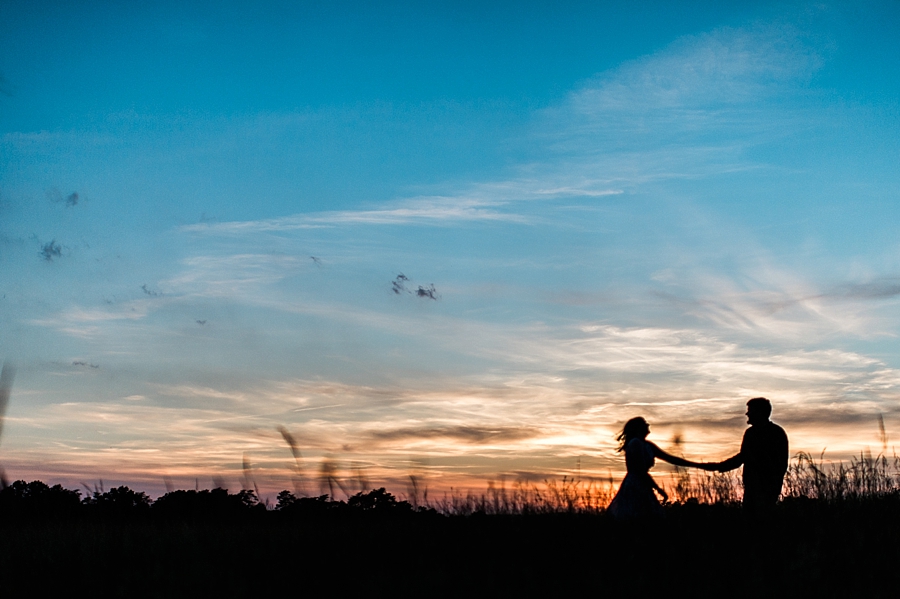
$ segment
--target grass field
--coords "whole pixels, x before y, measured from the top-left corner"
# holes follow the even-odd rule
[[[900,486],[897,460],[863,455],[850,463],[827,466],[805,454],[793,460],[785,485],[784,499],[769,520],[750,520],[740,511],[738,478],[681,472],[669,484],[674,501],[660,520],[626,523],[615,521],[603,511],[611,489],[606,485],[567,480],[555,484],[494,487],[480,495],[446,496],[419,506],[416,497],[404,502],[379,489],[334,502],[327,497],[299,498],[285,491],[270,509],[257,503],[253,492],[175,491],[152,503],[143,494],[121,487],[80,499],[75,492],[38,483],[15,483],[0,492],[0,566],[5,590],[21,592],[51,591],[109,596],[147,597],[212,595],[229,596],[279,592],[286,584],[293,594],[325,593],[331,596],[466,595],[524,596],[541,595],[683,593],[698,596],[896,596],[896,564],[900,563]]]

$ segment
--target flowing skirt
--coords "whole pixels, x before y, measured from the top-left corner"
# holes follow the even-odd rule
[[[617,519],[625,519],[643,518],[663,515],[663,509],[656,497],[653,488],[652,480],[649,473],[634,474],[629,472],[625,477],[616,495],[608,507],[608,512]]]

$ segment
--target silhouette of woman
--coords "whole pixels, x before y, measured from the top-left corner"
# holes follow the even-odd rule
[[[629,420],[616,438],[621,443],[617,452],[625,452],[627,473],[616,495],[608,507],[608,512],[616,518],[629,519],[661,515],[662,508],[653,491],[657,491],[665,503],[668,499],[667,494],[656,482],[649,473],[657,458],[677,466],[701,468],[707,470],[714,470],[716,466],[689,461],[666,453],[653,443],[645,440],[650,431],[648,423],[641,417],[636,417]]]

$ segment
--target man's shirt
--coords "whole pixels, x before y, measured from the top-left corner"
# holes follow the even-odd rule
[[[745,494],[764,494],[777,496],[780,492],[788,464],[789,452],[787,435],[781,427],[769,421],[764,424],[753,425],[745,431],[741,447],[740,453],[722,462],[723,470],[731,470],[743,464],[743,478]]]

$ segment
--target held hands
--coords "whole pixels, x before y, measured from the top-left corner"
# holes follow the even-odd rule
[[[721,463],[709,463],[691,462],[687,462],[687,466],[707,471],[714,472],[722,472],[721,467]]]

